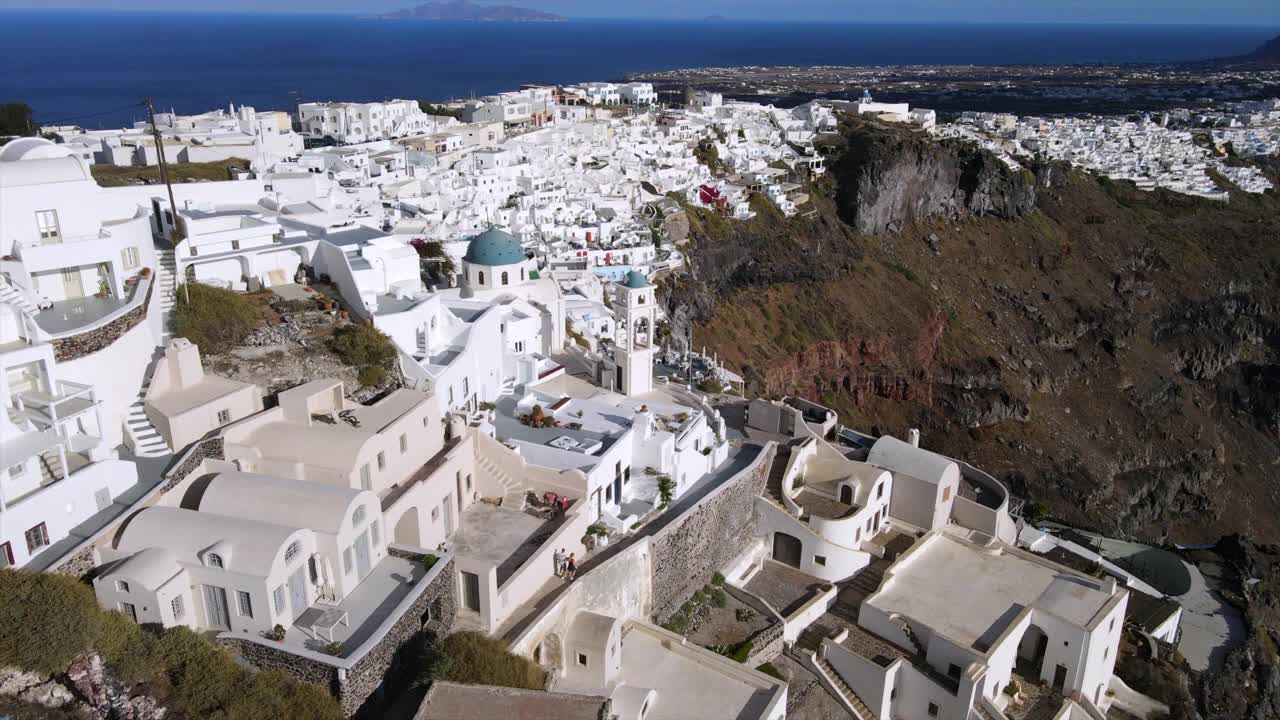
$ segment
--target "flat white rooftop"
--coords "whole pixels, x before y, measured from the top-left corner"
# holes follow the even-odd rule
[[[943,531],[928,536],[890,568],[879,590],[865,601],[885,613],[896,612],[924,624],[956,643],[985,651],[1025,607],[1032,607],[1052,614],[1077,627],[1085,627],[1112,597],[1101,589],[1099,582],[1000,545],[988,548],[978,546]]]
[[[656,689],[656,699],[646,715],[646,720],[686,720],[693,717],[702,720],[734,720],[762,717],[777,687],[767,683],[767,678],[757,683],[750,682],[723,669],[694,649],[675,645],[664,647],[664,638],[651,629],[632,623],[627,626],[623,640],[621,680],[627,686]],[[745,673],[754,672],[741,665],[733,670]]]

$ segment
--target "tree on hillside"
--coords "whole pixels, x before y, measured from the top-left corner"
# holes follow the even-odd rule
[[[24,103],[2,103],[0,107],[0,136],[26,136],[38,134],[39,126],[34,119],[34,111],[30,106]]]

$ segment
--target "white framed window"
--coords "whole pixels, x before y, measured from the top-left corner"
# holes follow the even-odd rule
[[[284,555],[284,560],[286,564],[290,563],[300,554],[301,548],[299,541],[293,541],[288,547]]]
[[[205,557],[205,563],[208,567],[219,568],[224,568],[224,562],[220,555],[213,553],[208,553]]]
[[[173,598],[170,603],[174,621],[179,621],[183,619],[184,615],[184,607],[182,595],[178,595]]]
[[[352,548],[348,547],[343,549],[343,564],[344,574],[349,574],[352,570]]]
[[[433,522],[438,521],[439,515],[439,507],[433,507],[431,510],[431,519]]]
[[[239,614],[244,617],[253,618],[252,599],[250,593],[243,591],[237,591],[237,602]]]
[[[380,544],[380,531],[378,522],[376,519],[370,523],[370,538],[373,545],[377,545]]]
[[[222,409],[217,412],[217,422],[220,424],[226,424],[230,422],[230,414],[229,409]]]
[[[48,244],[61,242],[62,237],[60,230],[60,226],[56,210],[43,210],[35,212],[39,237],[42,243]]]
[[[524,353],[524,341],[518,341],[514,343],[515,347],[515,351],[518,353]]]
[[[352,523],[353,527],[359,527],[363,522],[366,516],[366,509],[364,505],[360,505],[353,511],[352,518]]]
[[[380,472],[386,470],[386,463],[385,452],[381,451],[378,452],[376,457],[378,469]]]
[[[462,393],[464,397],[469,396],[469,378],[465,377],[464,376],[462,386]]]
[[[360,472],[361,488],[366,491],[371,490],[371,476],[370,467],[367,463],[362,466]]]
[[[123,613],[136,623],[137,621],[137,615],[136,606],[131,603],[120,603],[120,611]]]
[[[401,455],[402,454],[406,453],[408,448],[407,435],[402,433],[399,437],[399,443]]]
[[[283,585],[279,585],[274,588],[272,594],[273,605],[277,615],[285,613],[285,595]]]
[[[126,594],[130,592],[130,587],[128,581],[121,580],[116,582],[116,587],[118,591]]]
[[[8,473],[11,478],[15,478],[22,475],[25,471],[25,465],[21,463],[12,466],[8,468]]]
[[[126,247],[121,250],[122,262],[122,268],[126,270],[131,270],[137,268],[140,264],[139,250],[135,247]]]
[[[8,542],[0,544],[0,569],[10,567],[14,565],[14,561],[11,544]]]

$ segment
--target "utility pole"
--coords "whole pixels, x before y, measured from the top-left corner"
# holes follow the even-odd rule
[[[163,145],[162,134],[157,125],[151,97],[147,97],[143,100],[147,108],[149,122],[155,142],[158,158],[159,169],[162,182],[166,184],[173,224],[176,232],[179,228],[177,210]]]
[[[155,142],[161,179],[165,183],[168,195],[173,226],[172,238],[176,238],[173,243],[176,257],[176,244],[182,240],[178,236],[181,227],[179,221],[173,190],[163,146],[162,134],[157,125],[152,100],[149,96],[143,100],[148,112],[148,119]],[[190,302],[189,287],[186,287],[186,292],[188,304]],[[186,278],[175,278],[175,282],[180,282]]]

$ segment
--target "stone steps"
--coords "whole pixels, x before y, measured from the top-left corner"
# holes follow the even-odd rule
[[[146,414],[145,409],[146,395],[151,383],[156,366],[163,357],[163,348],[158,348],[153,355],[136,398],[129,408],[124,421],[126,439],[136,455],[142,457],[159,457],[173,454],[173,450],[168,444]]]
[[[849,706],[853,709],[855,717],[859,720],[877,720],[876,716],[848,685],[830,663],[824,658],[815,654],[813,659],[816,666],[826,675],[828,680],[837,690]]]

